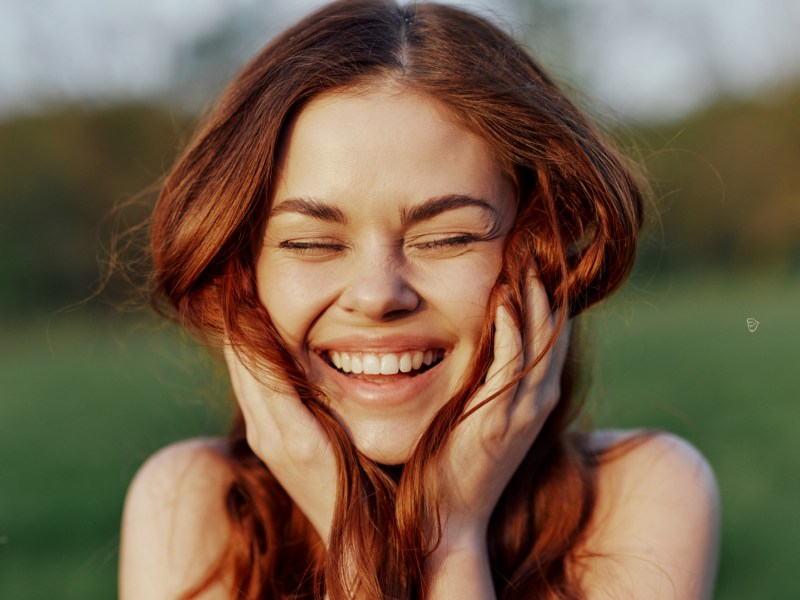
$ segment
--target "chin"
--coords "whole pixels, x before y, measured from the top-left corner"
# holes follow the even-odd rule
[[[360,452],[369,459],[377,463],[389,466],[394,466],[404,464],[411,455],[413,448],[384,448],[372,447],[362,448],[357,446]]]
[[[375,424],[366,425],[361,424],[351,427],[345,424],[352,441],[361,454],[378,463],[391,466],[405,463],[412,454],[425,427],[415,427],[408,429],[398,427],[396,423],[386,426]]]

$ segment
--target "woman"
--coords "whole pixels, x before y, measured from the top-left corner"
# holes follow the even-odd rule
[[[692,447],[668,435],[572,431],[581,393],[577,333],[570,320],[619,286],[632,265],[641,218],[641,196],[626,166],[529,56],[504,33],[467,12],[432,4],[398,7],[390,2],[355,0],[325,6],[269,44],[234,80],[204,127],[168,177],[152,219],[155,297],[160,306],[225,356],[239,408],[228,441],[194,440],[165,448],[143,466],[128,494],[123,525],[120,589],[122,598],[709,598],[716,562],[717,508],[713,475]]]

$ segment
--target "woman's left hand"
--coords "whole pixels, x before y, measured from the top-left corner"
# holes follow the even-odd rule
[[[560,396],[560,378],[569,345],[570,322],[566,320],[558,338],[539,363],[519,381],[480,407],[455,428],[435,470],[436,483],[441,499],[442,542],[436,553],[447,552],[449,548],[467,549],[485,545],[487,525],[493,510],[507,484],[531,446]],[[533,279],[527,291],[526,314],[529,321],[525,341],[505,307],[498,307],[495,316],[494,357],[488,371],[485,383],[469,401],[467,411],[477,406],[512,382],[517,375],[540,354],[553,333],[557,317],[551,311],[545,290],[538,279]]]

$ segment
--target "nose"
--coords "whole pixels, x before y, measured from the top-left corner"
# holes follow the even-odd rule
[[[339,306],[348,313],[365,317],[372,321],[386,321],[396,319],[415,311],[421,302],[419,295],[410,285],[403,271],[403,266],[386,254],[377,253],[352,265],[353,275],[338,299]]]

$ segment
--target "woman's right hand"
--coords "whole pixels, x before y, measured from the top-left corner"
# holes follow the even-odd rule
[[[224,351],[233,389],[245,420],[247,440],[252,450],[265,464],[309,520],[327,546],[336,500],[337,470],[330,441],[321,424],[302,402],[291,384],[284,378],[269,374],[269,386],[258,380],[244,364],[230,346],[226,344]]]

